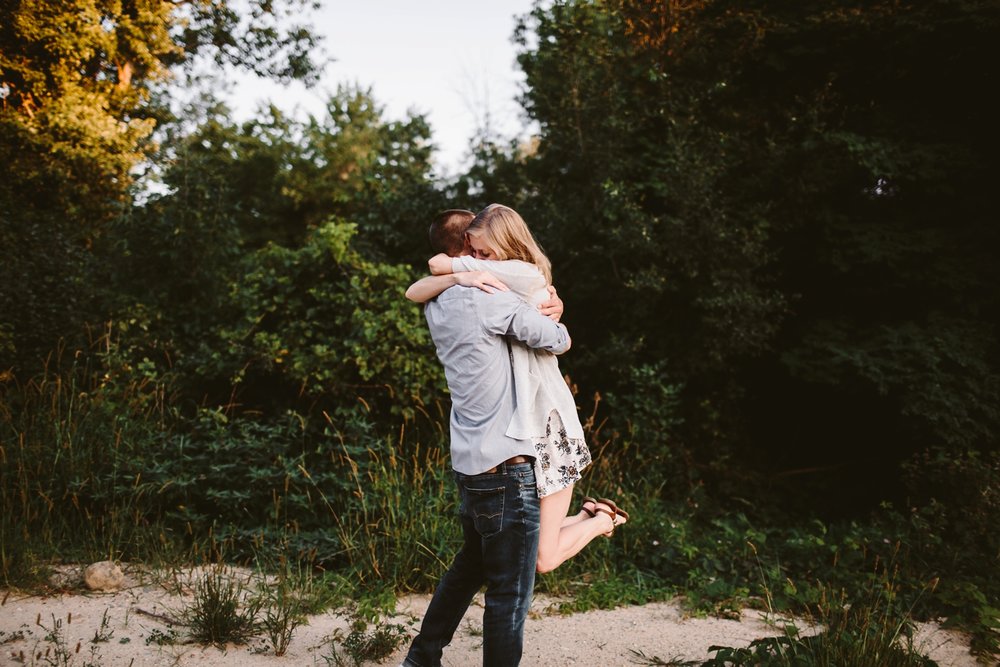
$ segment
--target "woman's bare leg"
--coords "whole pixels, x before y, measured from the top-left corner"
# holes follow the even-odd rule
[[[575,514],[567,515],[562,522],[561,527],[565,528],[565,527],[594,516],[594,507],[590,507],[590,513],[584,507]],[[594,505],[596,508],[596,504],[590,503]]]
[[[584,518],[567,517],[567,513],[572,497],[573,486],[564,489],[541,498],[540,538],[538,551],[537,572],[542,573],[552,571],[564,562],[578,553],[595,538],[612,530],[614,519],[606,513],[598,512],[596,516],[590,517],[582,512]],[[566,519],[577,519],[565,523]]]

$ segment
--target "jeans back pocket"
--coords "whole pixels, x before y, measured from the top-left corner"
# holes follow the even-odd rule
[[[505,495],[505,486],[490,488],[465,488],[466,504],[466,514],[472,518],[477,532],[484,538],[492,536],[500,532],[503,526],[503,518]]]

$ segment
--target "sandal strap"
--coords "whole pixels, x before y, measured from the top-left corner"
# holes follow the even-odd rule
[[[596,502],[606,505],[612,509],[615,513],[621,515],[627,522],[629,518],[629,514],[624,510],[618,507],[616,503],[609,499],[605,498],[601,498]]]
[[[605,535],[609,537],[613,536],[614,531],[618,524],[617,520],[617,513],[614,511],[598,504],[595,510],[595,517],[597,511],[605,514],[609,516],[612,520],[612,524],[610,529]]]
[[[615,524],[616,514],[613,510],[598,505],[595,509],[595,517],[597,512],[601,512],[606,514],[612,518],[613,524],[618,525]]]

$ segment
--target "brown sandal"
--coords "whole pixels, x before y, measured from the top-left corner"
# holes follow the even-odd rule
[[[621,515],[627,521],[629,518],[629,514],[624,510],[618,507],[612,500],[605,498],[600,498],[597,502],[604,504],[611,508],[617,515]]]
[[[581,510],[591,518],[596,516],[596,510],[588,510],[585,505],[589,503],[596,507],[598,501],[593,498],[588,496],[584,496],[581,500]]]
[[[617,508],[613,502],[605,499],[598,499],[595,509],[595,517],[597,511],[608,515],[612,521],[612,526],[610,530],[602,534],[609,539],[613,536],[615,528],[621,524],[617,522],[617,518],[620,514],[627,520],[627,515]]]

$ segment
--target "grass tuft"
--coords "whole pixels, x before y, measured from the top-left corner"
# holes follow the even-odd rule
[[[219,646],[229,643],[244,644],[257,633],[257,618],[263,602],[259,597],[249,594],[246,580],[237,576],[235,572],[217,565],[201,578],[195,586],[193,604],[184,612],[184,618],[190,629],[191,637],[197,642]]]

